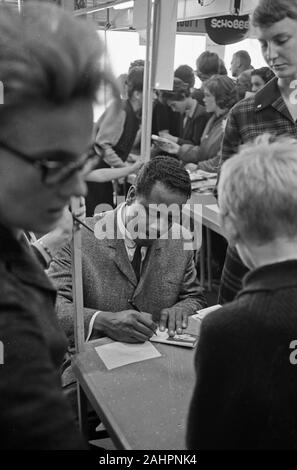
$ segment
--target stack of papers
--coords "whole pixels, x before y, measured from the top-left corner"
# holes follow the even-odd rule
[[[216,181],[217,175],[216,173],[212,173],[201,170],[196,170],[190,173],[190,178],[192,182],[195,181],[204,181],[210,179],[215,179]]]
[[[173,345],[193,348],[196,344],[198,338],[194,335],[186,333],[180,334],[175,334],[175,336],[174,337],[170,337],[167,329],[163,332],[161,332],[158,327],[156,334],[157,335],[153,335],[150,339],[151,342],[155,342]]]
[[[207,315],[216,310],[222,307],[222,305],[218,304],[212,306],[199,310],[198,310],[196,314],[191,316],[190,318],[202,321]]]

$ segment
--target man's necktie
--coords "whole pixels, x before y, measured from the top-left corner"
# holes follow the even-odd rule
[[[131,262],[133,268],[138,282],[140,278],[141,262],[141,246],[137,244],[136,247],[133,258]]]

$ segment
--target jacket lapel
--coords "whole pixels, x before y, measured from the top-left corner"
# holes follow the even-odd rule
[[[99,221],[101,226],[104,227],[103,233],[106,233],[107,245],[109,251],[110,257],[116,265],[121,272],[126,276],[133,285],[137,286],[137,280],[132,266],[128,257],[125,245],[124,238],[120,234],[118,227],[117,221],[118,213],[118,207],[115,210],[107,212],[98,216]],[[95,237],[96,235],[96,229],[95,231]]]
[[[148,275],[152,270],[156,270],[156,262],[161,253],[161,247],[160,240],[156,240],[149,248],[146,255],[142,268],[141,275],[140,279],[135,291],[134,296],[135,297],[141,292],[144,287],[145,286]]]
[[[129,280],[134,286],[137,286],[137,279],[127,253],[125,245],[124,240],[120,239],[113,240],[109,240],[108,243],[111,258],[114,262],[118,268]]]

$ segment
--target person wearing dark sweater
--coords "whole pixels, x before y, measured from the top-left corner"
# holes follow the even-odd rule
[[[296,187],[297,165],[297,142],[289,137],[273,142],[264,136],[257,139],[254,145],[249,144],[223,165],[218,191],[222,223],[230,242],[236,245],[239,255],[251,272],[244,279],[243,287],[234,301],[213,312],[203,320],[195,361],[197,378],[188,417],[187,442],[188,449],[297,449],[297,376],[293,349],[297,335],[297,256],[296,252],[297,236],[297,200]]]
[[[78,20],[61,8],[48,3],[24,2],[21,11],[0,3],[0,77],[5,89],[5,102],[0,107],[0,344],[5,354],[0,359],[0,450],[78,450],[87,448],[77,426],[71,407],[62,391],[61,380],[61,369],[68,346],[67,339],[58,322],[55,310],[56,292],[23,232],[47,233],[54,230],[73,196],[84,196],[86,192],[85,173],[98,158],[90,153],[93,126],[93,105],[101,85],[109,83],[117,94],[113,81],[101,67],[103,48],[95,28]]]
[[[206,112],[204,106],[201,106],[197,101],[192,98],[189,85],[178,78],[175,78],[172,92],[163,90],[162,95],[163,99],[172,110],[172,111],[180,113],[181,117],[179,137],[173,136],[166,132],[162,132],[160,135],[173,142],[175,142],[179,145],[187,144],[194,145],[200,145],[201,137],[209,117],[210,117]]]

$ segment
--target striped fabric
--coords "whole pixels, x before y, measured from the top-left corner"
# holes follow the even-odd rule
[[[297,127],[282,97],[281,97],[277,83],[277,78],[274,78],[261,90],[254,96],[243,100],[236,104],[230,112],[225,131],[222,147],[222,152],[221,165],[226,160],[237,152],[239,146],[244,143],[254,140],[257,136],[267,132],[277,135],[290,135],[297,138]]]
[[[230,157],[236,153],[240,145],[253,140],[258,136],[266,132],[272,133],[275,135],[288,135],[297,138],[297,124],[293,119],[280,93],[277,83],[277,78],[274,78],[261,90],[255,96],[243,100],[236,104],[230,112],[225,131],[222,147],[221,165]],[[227,252],[224,268],[221,281],[219,300],[221,304],[232,301],[242,286],[242,279],[247,270],[240,260],[235,248],[229,248]]]
[[[242,281],[244,277],[248,272],[248,268],[242,263],[237,252],[236,248],[228,246],[221,281],[219,292],[219,298],[218,303],[222,305],[231,301],[235,298],[237,293],[242,290]]]

